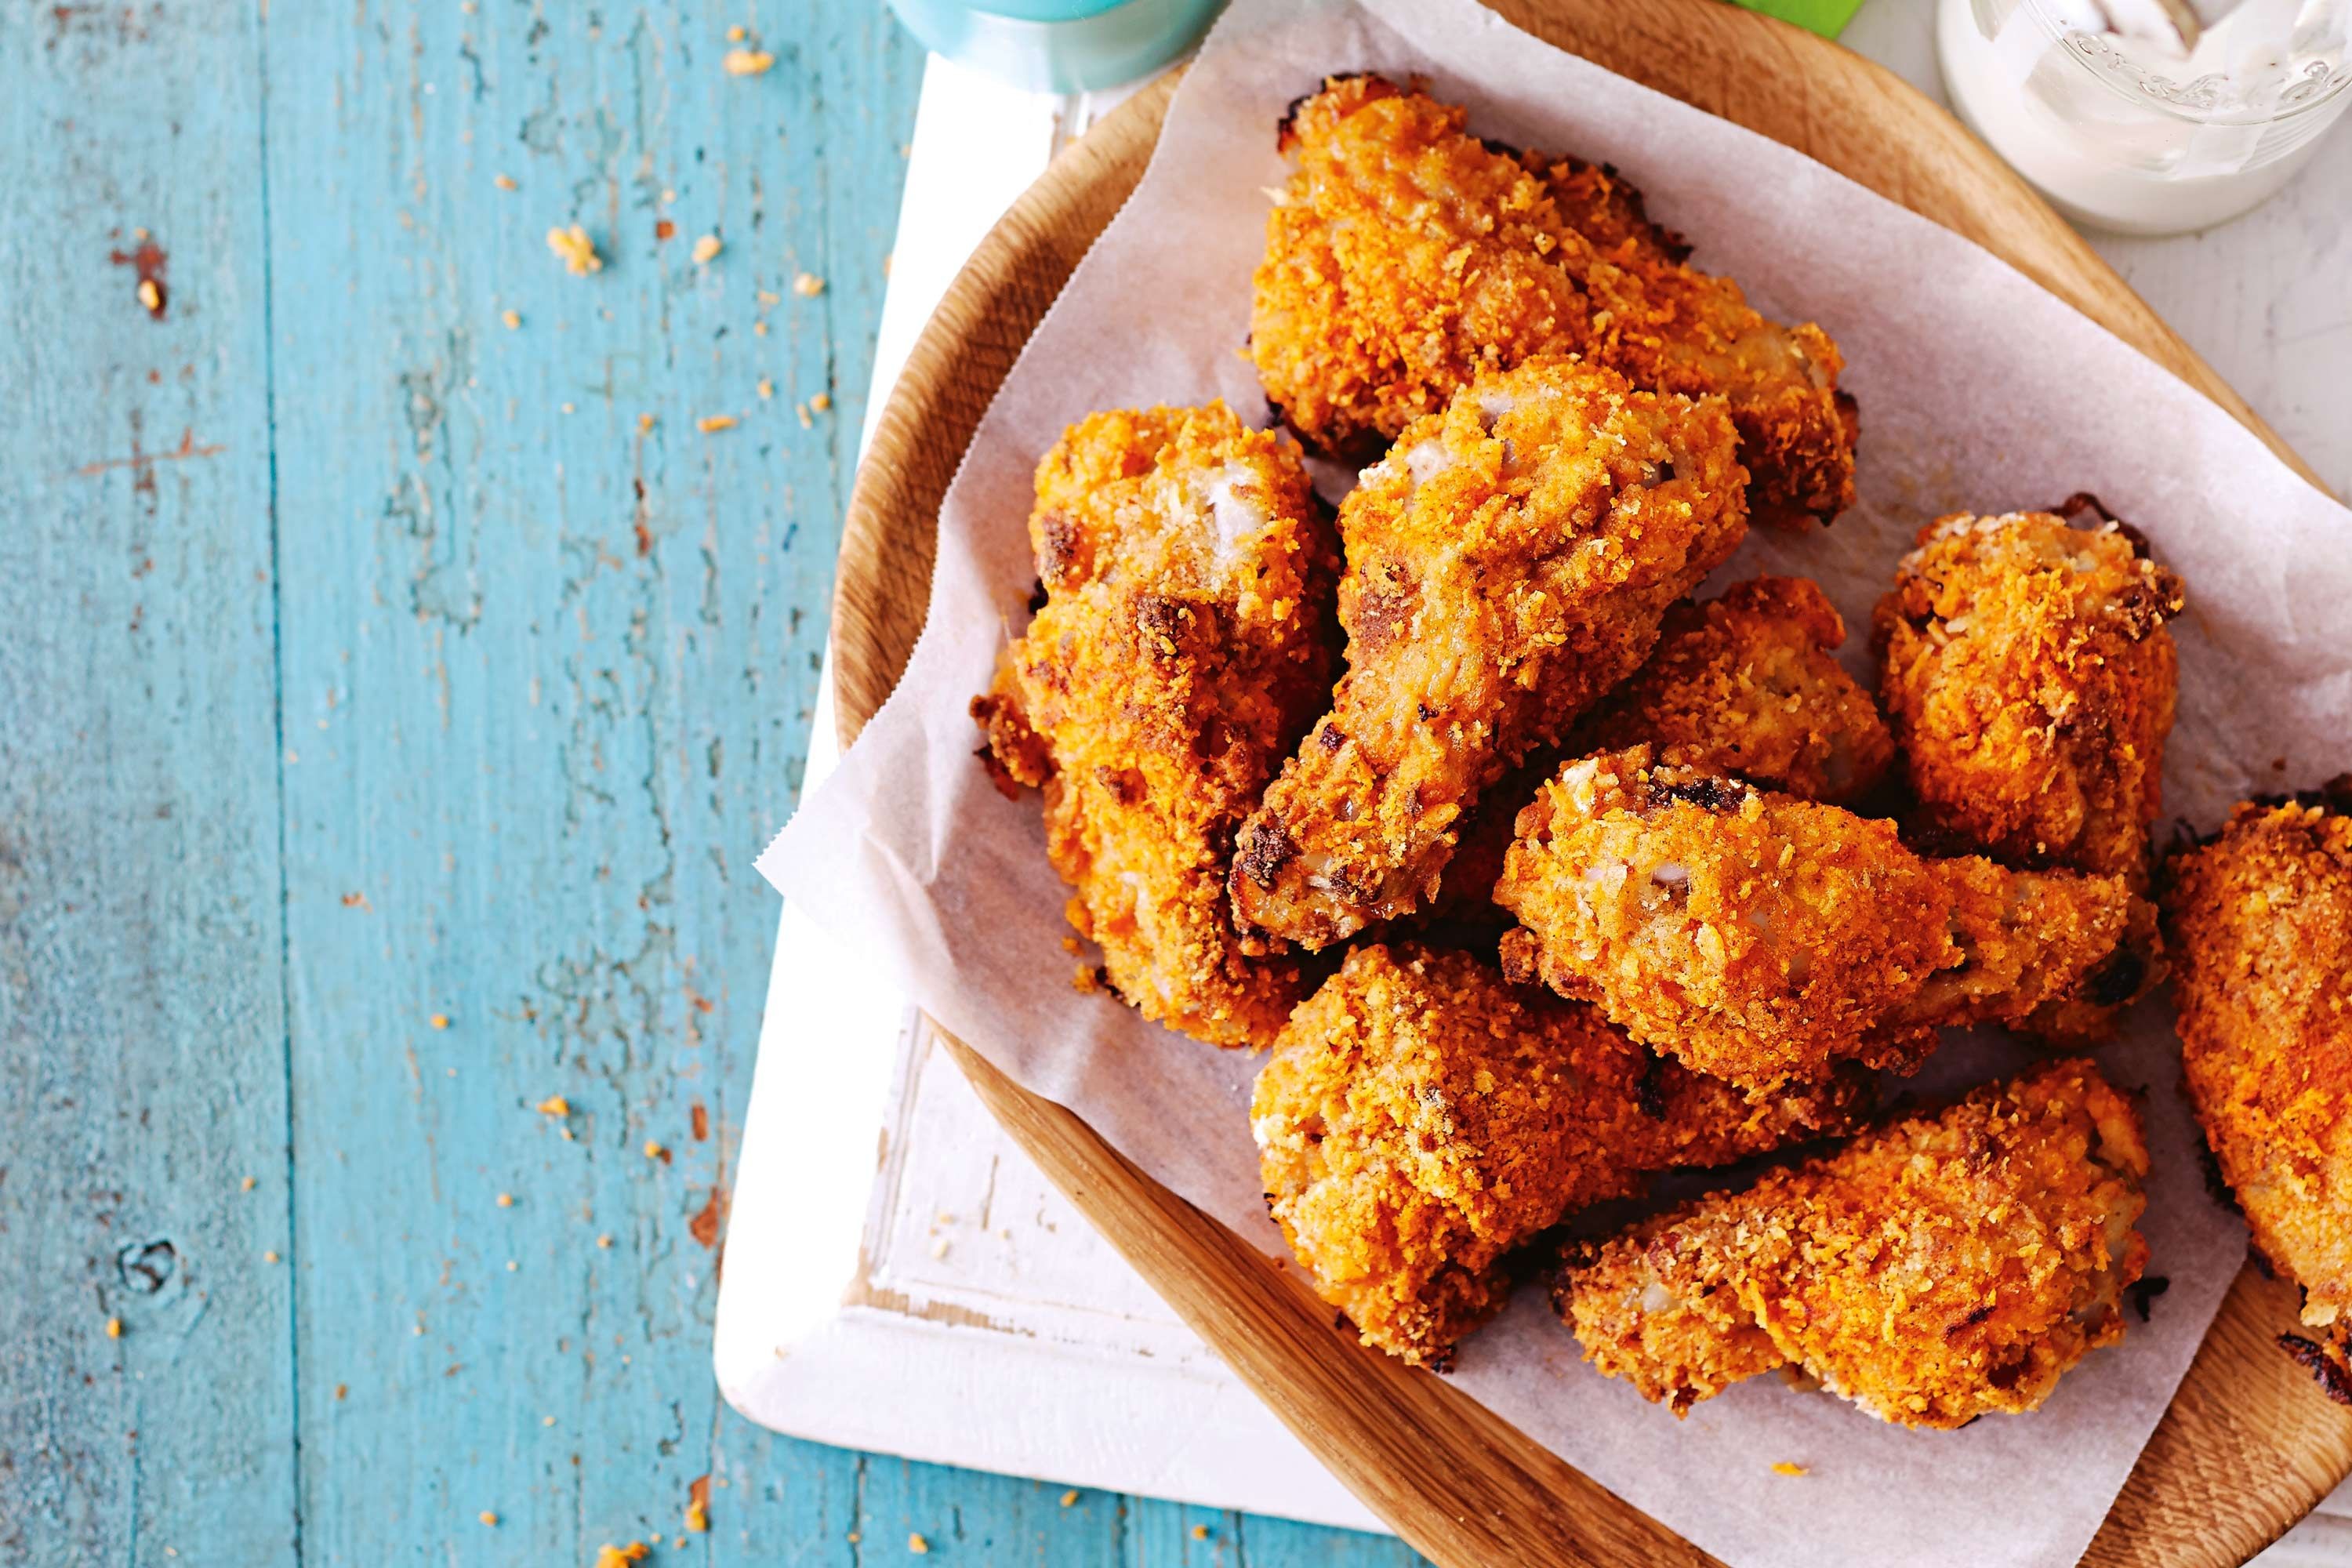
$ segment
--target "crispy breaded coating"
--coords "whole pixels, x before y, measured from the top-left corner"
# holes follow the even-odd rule
[[[1039,465],[1030,532],[1046,601],[1007,654],[992,693],[972,702],[1000,786],[1043,785],[1049,857],[1076,891],[1067,911],[1073,926],[1101,947],[1108,983],[1148,1016],[1220,1046],[1262,1045],[1273,1037],[1303,992],[1297,963],[1233,930],[1224,889],[1232,834],[1327,697],[1333,658],[1329,601],[1338,564],[1334,542],[1296,450],[1275,435],[1248,430],[1222,403],[1201,408],[1098,413],[1074,426]]]
[[[2175,856],[2166,868],[2162,900],[2187,1085],[2223,1176],[2236,1194],[2262,1254],[2303,1284],[2305,1323],[2343,1331],[2352,1321],[2352,774],[2321,793],[2274,805],[2242,803],[2217,837]]]
[[[1902,846],[1893,825],[1652,759],[1645,746],[1571,762],[1521,814],[1496,898],[1521,924],[1502,938],[1502,963],[1514,980],[1539,979],[1568,996],[1593,1001],[1646,1046],[1674,1054],[1693,1068],[1752,1089],[1822,1076],[1843,1058],[1909,1071],[1936,1046],[1938,1027],[2016,1019],[2077,984],[2112,952],[2125,927],[2127,898],[2119,879],[2011,871],[1978,858],[1930,861]]]
[[[1512,1248],[1578,1208],[1641,1191],[1646,1172],[1722,1163],[1853,1126],[1868,1085],[1859,1075],[1758,1100],[1643,1052],[1589,1007],[1508,986],[1492,967],[1466,954],[1371,944],[1351,949],[1341,969],[1297,1010],[1256,1081],[1252,1114],[1270,1210],[1325,1299],[1347,1312],[1366,1342],[1414,1363],[1443,1364],[1459,1338],[1501,1308],[1507,1287],[1500,1261]]]
[[[1733,584],[1713,602],[1680,605],[1667,612],[1657,648],[1646,664],[1598,710],[1578,740],[1588,750],[1615,750],[1647,742],[1661,761],[1734,776],[1804,799],[1844,805],[1864,798],[1876,787],[1894,758],[1894,742],[1871,698],[1832,657],[1846,637],[1843,621],[1817,584],[1808,579],[1763,576]]]
[[[1870,696],[1832,657],[1846,635],[1843,622],[1817,584],[1806,579],[1763,576],[1733,584],[1713,602],[1678,604],[1666,612],[1657,646],[1644,665],[1580,724],[1567,745],[1570,755],[1649,743],[1662,759],[1812,800],[1848,805],[1874,794],[1894,759],[1893,741]],[[1522,766],[1489,791],[1467,823],[1432,912],[1433,918],[1475,921],[1492,910],[1492,893],[1516,831],[1516,816],[1564,759],[1546,756]]]
[[[2179,579],[2149,559],[2146,541],[2085,495],[2071,498],[2061,511],[1947,517],[1926,528],[1874,616],[1873,639],[1882,662],[1881,695],[1904,754],[1923,840],[1943,853],[1978,852],[2020,868],[2057,868],[2122,876],[2136,898],[2118,957],[2081,994],[2056,998],[2020,1027],[2065,1046],[2095,1045],[2111,1036],[2120,1013],[2162,978],[2162,944],[2148,889],[2148,830],[2159,810],[2163,752],[2178,703],[2177,652],[2165,621],[2183,607]],[[2089,527],[2073,527],[2068,519],[2088,513]]]
[[[1650,653],[1663,612],[1729,553],[1745,533],[1741,475],[1722,404],[1634,391],[1614,374],[1570,361],[1541,358],[1466,386],[1445,413],[1415,423],[1385,460],[1367,470],[1339,512],[1348,566],[1339,594],[1349,664],[1326,715],[1283,771],[1239,836],[1231,886],[1240,923],[1314,949],[1411,910],[1434,893],[1462,822],[1482,790],[1535,747],[1558,742],[1571,722]]]
[[[1759,519],[1782,522],[1832,516],[1853,501],[1853,407],[1835,388],[1842,362],[1834,343],[1814,324],[1782,328],[1749,308],[1737,282],[1690,268],[1681,241],[1647,220],[1639,194],[1607,169],[1484,142],[1466,132],[1465,112],[1374,75],[1337,78],[1293,108],[1279,135],[1296,167],[1268,221],[1267,252],[1256,273],[1250,349],[1271,403],[1305,441],[1341,456],[1368,457],[1414,420],[1443,408],[1476,375],[1545,353],[1577,353],[1654,390],[1727,396],[1752,480],[1751,510]]]
[[[1572,1254],[1554,1301],[1597,1367],[1680,1415],[1738,1380],[1785,1365],[1883,1420],[1909,1427],[1954,1428],[1987,1413],[2033,1410],[2086,1351],[2124,1337],[2120,1299],[2147,1266],[2147,1245],[2136,1230],[2148,1157],[2136,1109],[2082,1058],[2050,1061],[2011,1083],[1982,1088],[1940,1114],[1914,1115],[1864,1135],[1835,1154],[1767,1177],[1747,1192],[1713,1194]]]
[[[1929,830],[2010,865],[2121,875],[2137,893],[2148,886],[2148,830],[2159,809],[2163,751],[2178,705],[2177,650],[2165,621],[2183,607],[2180,580],[2148,558],[2144,541],[2110,521],[2080,530],[2049,511],[1987,517],[1955,513],[1924,528],[1873,619],[1873,640],[1883,667],[1880,693]]]

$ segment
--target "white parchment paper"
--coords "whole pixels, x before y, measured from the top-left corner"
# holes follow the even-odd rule
[[[1149,1173],[1273,1254],[1283,1248],[1265,1213],[1244,1109],[1255,1062],[1163,1031],[1106,995],[1078,994],[1035,798],[1008,804],[983,777],[964,704],[986,685],[1034,577],[1024,530],[1034,464],[1067,424],[1093,409],[1223,398],[1255,422],[1266,412],[1242,346],[1268,195],[1286,177],[1272,130],[1285,105],[1336,69],[1423,75],[1486,136],[1618,164],[1708,268],[1735,274],[1768,314],[1821,321],[1841,343],[1862,415],[1860,504],[1825,532],[1755,536],[1706,592],[1762,569],[1820,580],[1854,628],[1844,657],[1863,674],[1869,611],[1921,522],[1944,511],[2044,506],[2086,488],[2144,530],[2189,586],[2189,610],[2176,625],[2184,689],[2166,778],[2168,812],[2210,826],[2243,794],[2315,782],[2352,763],[2352,516],[2303,482],[2217,407],[1987,253],[1787,149],[1552,49],[1466,0],[1237,0],[1185,79],[1141,186],[1073,277],[984,418],[944,507],[929,621],[898,692],[760,862],[772,882],[883,967],[946,1027],[1029,1088],[1071,1107]],[[2041,1412],[1939,1434],[1885,1428],[1838,1401],[1754,1379],[1679,1421],[1591,1371],[1533,1292],[1465,1344],[1454,1380],[1524,1431],[1701,1546],[1738,1565],[2063,1564],[2076,1561],[2169,1398],[2244,1252],[2243,1229],[2205,1194],[2166,1006],[2151,1001],[2101,1060],[2118,1085],[2144,1086],[2155,1167],[2143,1228],[2169,1289],[2119,1346],[2087,1357]],[[2005,1039],[1954,1037],[1912,1084],[1937,1092],[2015,1070],[2024,1054]]]

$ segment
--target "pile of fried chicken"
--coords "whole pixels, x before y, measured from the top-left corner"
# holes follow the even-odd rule
[[[2352,1312],[2352,792],[2242,807],[2218,836],[2158,863],[2149,847],[2176,699],[2179,583],[2139,532],[2080,495],[2051,510],[1944,517],[1924,527],[1871,617],[1874,694],[1838,662],[1846,626],[1813,582],[1763,576],[1691,598],[1757,522],[1809,531],[1852,503],[1858,420],[1828,333],[1762,317],[1731,279],[1702,271],[1612,169],[1479,140],[1461,110],[1378,76],[1331,78],[1279,125],[1292,173],[1271,212],[1247,343],[1283,435],[1252,428],[1223,405],[1088,415],[1040,463],[1030,529],[1042,595],[974,714],[999,787],[1038,790],[1072,927],[1101,954],[1079,981],[1214,1046],[1268,1048],[1251,1108],[1269,1209],[1300,1262],[1370,1347],[1436,1368],[1548,1260],[1557,1313],[1596,1366],[1676,1412],[1766,1370],[1836,1394],[1886,1422],[1937,1428],[2037,1406],[2087,1350],[2116,1341],[2148,1250],[2137,1229],[2148,1157],[2136,1107],[2086,1056],[2170,973],[2192,1099],[2263,1252],[2299,1278],[2336,1366]],[[1945,1104],[1877,1109],[1877,1072],[1915,1070],[1951,1026],[1999,1025],[2051,1047],[2039,1067]],[[1733,1184],[1603,1236],[1569,1223],[1673,1170],[1728,1166]],[[1306,454],[1363,465],[1335,519],[1311,487]]]

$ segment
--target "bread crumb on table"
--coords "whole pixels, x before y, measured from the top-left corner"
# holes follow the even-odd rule
[[[1770,1467],[1773,1472],[1780,1475],[1792,1477],[1801,1477],[1809,1474],[1809,1468],[1802,1465],[1784,1461],[1776,1463]]]
[[[691,251],[691,259],[698,264],[706,264],[717,257],[723,249],[723,243],[715,234],[705,234],[696,240]]]
[[[541,1113],[553,1117],[568,1116],[570,1110],[567,1099],[561,1094],[551,1096],[538,1103],[536,1108]]]
[[[704,416],[698,420],[698,427],[707,433],[714,433],[732,428],[739,423],[734,416],[722,414]]]
[[[111,1317],[106,1321],[105,1331],[110,1339],[121,1339],[123,1333],[123,1325],[120,1317]]]
[[[764,74],[773,66],[774,56],[767,51],[738,47],[729,50],[723,59],[723,67],[728,74],[740,77]]]
[[[794,293],[804,298],[814,298],[822,293],[825,286],[823,279],[806,272],[800,272],[794,278],[792,286]]]
[[[547,232],[546,242],[551,251],[562,260],[569,271],[575,276],[583,276],[601,270],[604,262],[582,225],[574,224],[567,227],[551,227]]]
[[[929,1550],[929,1542],[922,1534],[910,1532],[908,1541],[908,1550],[913,1554],[927,1554]]]
[[[480,1523],[487,1527],[496,1527],[499,1521],[499,1517],[495,1511],[486,1510],[479,1512],[478,1516]]]
[[[1071,1489],[1064,1492],[1059,1500],[1060,1506],[1066,1509],[1073,1506],[1079,1500],[1080,1493],[1076,1489]]]

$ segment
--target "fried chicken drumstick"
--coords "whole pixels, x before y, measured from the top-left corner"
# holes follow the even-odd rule
[[[1908,1070],[1934,1048],[1939,1026],[2018,1021],[2051,997],[2071,994],[2110,957],[2126,925],[2127,896],[2119,879],[2011,871],[1978,858],[1930,861],[1903,847],[1893,826],[1692,769],[1654,763],[1646,746],[1571,762],[1521,814],[1496,897],[1521,923],[1502,939],[1502,963],[1513,980],[1538,979],[1570,997],[1594,1001],[1638,1040],[1700,1071],[1753,1089],[1823,1076],[1841,1059]]]
[[[1348,567],[1339,593],[1349,664],[1326,716],[1301,745],[1238,836],[1231,886],[1239,923],[1311,949],[1414,910],[1434,893],[1463,820],[1484,789],[1535,747],[1558,742],[1572,721],[1648,656],[1664,610],[1731,552],[1745,532],[1742,478],[1723,404],[1635,391],[1612,374],[1568,361],[1543,358],[1467,385],[1444,413],[1414,423],[1385,460],[1367,470],[1339,510]]]
[[[2062,510],[2094,514],[2087,528],[2051,512],[1947,516],[1926,528],[1874,616],[1873,639],[1882,662],[1881,697],[1903,752],[1925,839],[1944,853],[1976,852],[2019,868],[2059,868],[2122,877],[2135,896],[2126,949],[2137,973],[2117,969],[2105,998],[2061,1001],[2021,1026],[2070,1045],[2095,1043],[2112,1034],[2118,1013],[2161,979],[2161,945],[2154,908],[2144,900],[2149,879],[2148,831],[2159,810],[2163,753],[2178,704],[2177,651],[2165,622],[2183,607],[2180,580],[2150,559],[2146,540],[2106,515],[2093,497],[2075,497]]]
[[[1892,740],[1870,697],[1832,657],[1846,635],[1843,620],[1816,584],[1805,579],[1764,576],[1733,584],[1713,602],[1678,604],[1665,614],[1658,644],[1647,662],[1576,729],[1566,747],[1570,756],[1648,742],[1661,759],[1710,773],[1729,774],[1805,799],[1848,805],[1875,792],[1895,756]],[[1565,759],[1548,753],[1517,770],[1489,792],[1464,830],[1431,916],[1460,921],[1485,918],[1516,830],[1516,816]]]
[[[1836,1154],[1768,1177],[1746,1192],[1710,1194],[1572,1254],[1554,1301],[1597,1368],[1681,1415],[1738,1381],[1779,1368],[1793,1367],[1875,1417],[1900,1426],[1952,1429],[1985,1413],[2033,1410],[2087,1350],[2122,1339],[2121,1295],[2144,1271],[2148,1248],[2135,1228],[2149,1160],[2135,1108],[2084,1059],[2050,1061],[2011,1083],[1981,1089],[1938,1115],[1912,1116],[1863,1136]]]
[[[1508,986],[1490,966],[1466,954],[1366,944],[1297,1010],[1257,1079],[1252,1114],[1270,1210],[1325,1299],[1346,1312],[1366,1342],[1414,1363],[1443,1365],[1460,1337],[1501,1308],[1507,1286],[1499,1262],[1508,1251],[1574,1210],[1641,1191],[1645,1173],[1676,1166],[1715,1165],[1851,1127],[1868,1083],[1860,1074],[1752,1102],[1738,1091],[1643,1052],[1588,1007]]]
[[[2317,794],[2274,805],[2242,804],[2212,840],[2177,855],[2167,866],[2162,898],[2187,1085],[2223,1176],[2238,1196],[2261,1253],[2305,1287],[2304,1322],[2329,1332],[2338,1363],[2352,1320],[2352,774]]]
[[[1646,218],[1640,195],[1608,169],[1485,142],[1468,133],[1464,111],[1373,75],[1337,78],[1293,108],[1279,134],[1295,169],[1268,221],[1267,252],[1256,273],[1250,349],[1271,403],[1305,441],[1338,455],[1368,457],[1417,418],[1442,409],[1478,374],[1547,353],[1576,353],[1651,390],[1727,396],[1753,483],[1753,515],[1776,523],[1832,515],[1852,503],[1855,420],[1852,401],[1835,389],[1842,361],[1833,342],[1814,324],[1783,328],[1751,310],[1736,282],[1690,268],[1681,241]]]
[[[992,690],[971,703],[999,787],[1042,786],[1052,864],[1076,889],[1067,915],[1078,932],[1100,944],[1109,984],[1150,1017],[1220,1046],[1262,1045],[1273,1037],[1303,992],[1297,965],[1271,945],[1236,936],[1226,911],[1225,877],[1232,834],[1328,696],[1332,659],[1329,596],[1338,568],[1335,546],[1296,450],[1276,436],[1249,430],[1220,403],[1206,407],[1095,414],[1073,427],[1039,465],[1030,535],[1047,600],[1007,654]]]

